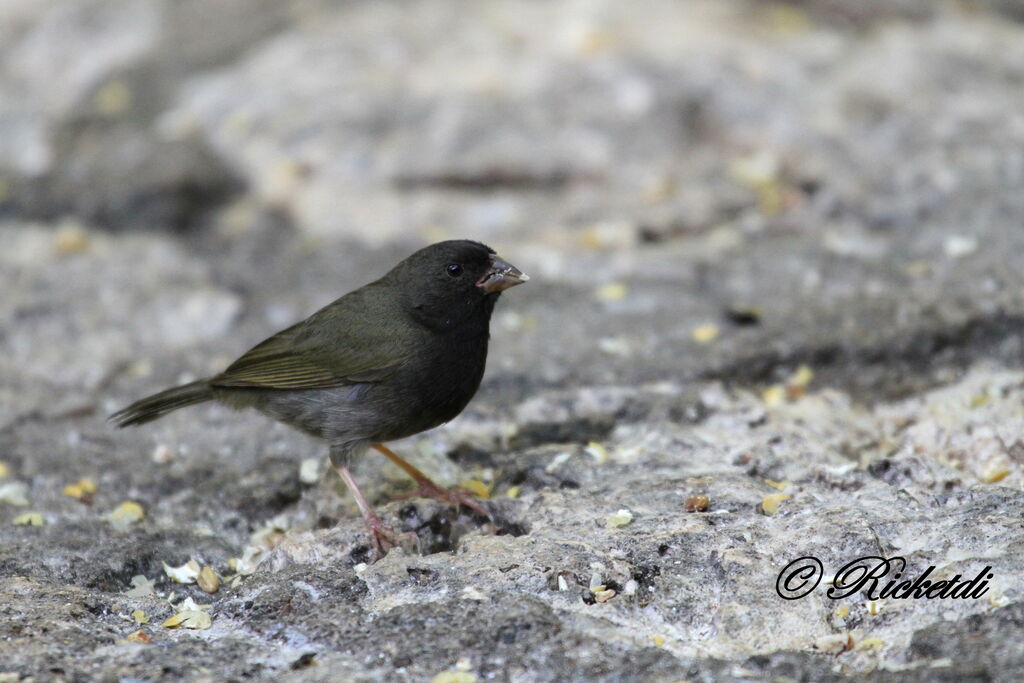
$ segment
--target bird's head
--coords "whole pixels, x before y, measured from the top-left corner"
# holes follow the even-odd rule
[[[527,281],[529,277],[501,258],[489,246],[469,240],[452,240],[437,243],[417,251],[395,267],[385,278],[400,288],[415,317],[420,318],[432,326],[451,327],[468,318],[482,313],[486,322],[500,293],[504,290]]]

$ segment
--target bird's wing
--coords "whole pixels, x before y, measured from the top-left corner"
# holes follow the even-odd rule
[[[345,301],[350,297],[343,297],[302,322],[280,332],[252,348],[211,381],[212,386],[226,388],[308,389],[333,387],[365,382],[379,382],[388,377],[409,358],[408,346],[387,319],[381,325],[379,320],[367,323],[363,311],[353,307],[358,301]]]

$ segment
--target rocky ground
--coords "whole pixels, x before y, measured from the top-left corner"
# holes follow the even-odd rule
[[[0,617],[0,680],[598,680],[1017,680],[1024,674],[1024,267],[1024,13],[1017,2],[742,2],[286,2],[129,0],[8,0],[0,10]],[[482,239],[533,277],[499,302],[485,386],[459,419],[393,447],[445,485],[463,484],[489,497],[492,521],[401,495],[410,488],[402,473],[374,454],[355,464],[356,475],[386,520],[419,539],[372,564],[357,509],[322,461],[324,446],[256,415],[203,405],[137,430],[114,431],[103,420],[112,410],[169,384],[217,371],[254,343],[379,274],[416,247],[448,236]],[[981,598],[871,599],[863,593],[832,599],[827,584],[843,564],[862,556],[905,557],[907,577],[991,576]],[[782,600],[775,584],[785,565],[805,555],[821,559],[825,581],[803,599]]]

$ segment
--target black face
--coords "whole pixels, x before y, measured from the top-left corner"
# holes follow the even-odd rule
[[[467,240],[452,240],[431,245],[415,253],[399,264],[388,274],[388,278],[398,283],[415,314],[433,327],[451,327],[475,315],[483,314],[485,325],[499,292],[488,293],[479,283],[486,278],[491,269],[495,252],[485,245]]]

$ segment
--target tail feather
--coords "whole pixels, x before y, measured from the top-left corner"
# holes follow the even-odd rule
[[[160,418],[167,414],[180,408],[214,399],[213,392],[208,381],[204,379],[180,386],[171,388],[142,399],[111,415],[107,420],[120,428],[133,425],[141,425]]]

